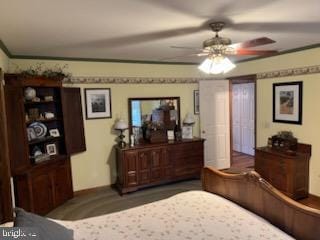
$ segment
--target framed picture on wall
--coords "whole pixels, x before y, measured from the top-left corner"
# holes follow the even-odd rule
[[[298,81],[296,82],[277,83],[273,84],[273,122],[287,123],[292,124],[302,124],[302,93],[303,81]]]
[[[96,89],[92,88],[88,88],[84,90],[85,92],[86,114],[86,119],[97,119],[110,118],[112,117],[111,108],[111,92],[110,88],[102,88]]]
[[[194,114],[199,114],[200,112],[199,96],[199,90],[194,90]]]

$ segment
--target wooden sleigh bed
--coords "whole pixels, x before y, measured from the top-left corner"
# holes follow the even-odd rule
[[[263,179],[254,171],[241,174],[227,174],[212,168],[207,167],[203,169],[202,180],[203,190],[219,195],[234,202],[252,212],[260,216],[290,235],[297,239],[306,240],[320,240],[320,211],[303,205],[287,197]]]
[[[229,174],[207,167],[203,169],[202,176],[203,191],[193,191],[181,193],[169,198],[126,210],[91,218],[74,221],[54,221],[74,231],[74,240],[83,239],[130,239],[164,240],[201,239],[277,239],[289,240],[293,239],[312,240],[320,240],[320,211],[302,205],[287,197],[267,183],[254,171],[241,174]]]

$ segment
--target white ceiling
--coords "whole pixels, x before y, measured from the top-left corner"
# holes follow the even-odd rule
[[[89,58],[154,61],[201,62],[201,57],[184,57],[169,59],[175,56],[193,53],[189,50],[172,48],[169,46],[184,46],[201,47],[204,40],[214,36],[207,24],[214,21],[226,21],[226,26],[220,36],[231,38],[234,43],[261,37],[269,37],[277,42],[266,46],[261,49],[276,49],[282,51],[318,43],[320,38],[320,0],[184,0],[22,0],[0,0],[0,38],[13,55]]]

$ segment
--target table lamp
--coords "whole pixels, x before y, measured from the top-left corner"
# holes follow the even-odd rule
[[[119,140],[120,140],[118,144],[118,146],[122,148],[126,146],[126,142],[124,140],[125,137],[123,133],[127,128],[128,130],[128,124],[122,119],[118,119],[120,120],[117,120],[114,126],[115,131],[116,130],[119,130],[120,131]]]
[[[186,125],[190,126],[190,125],[192,126],[195,122],[194,116],[190,113],[187,113],[187,114],[184,120],[183,119],[183,124]]]

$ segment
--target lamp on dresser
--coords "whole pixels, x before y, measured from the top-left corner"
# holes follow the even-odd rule
[[[128,130],[128,124],[122,119],[118,119],[115,124],[114,127],[115,130],[119,130],[120,132],[118,146],[122,148],[126,146],[126,142],[124,141],[124,137],[125,137],[123,133],[127,128]]]

